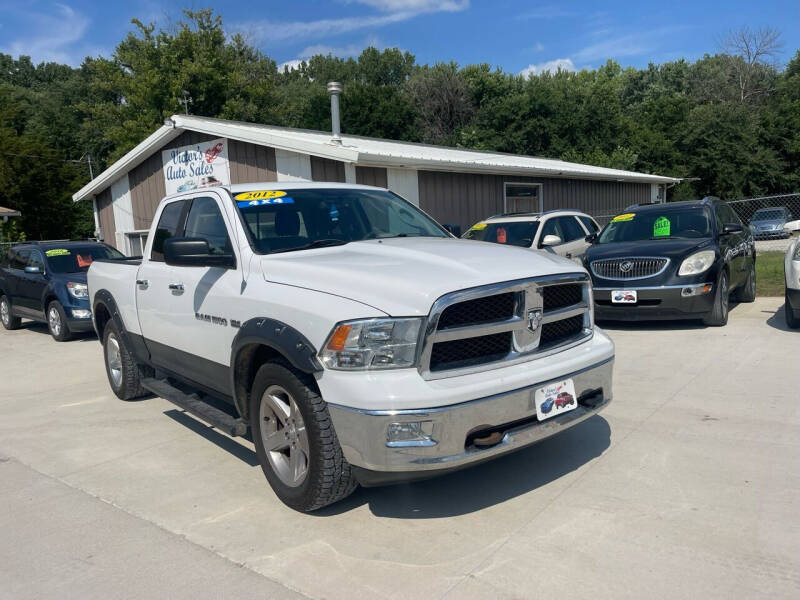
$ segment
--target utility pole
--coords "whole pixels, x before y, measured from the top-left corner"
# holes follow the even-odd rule
[[[194,103],[192,98],[187,90],[182,90],[183,99],[178,101],[184,105],[185,113],[187,115],[189,115],[188,109],[188,105]]]
[[[90,173],[90,179],[93,180],[94,178],[93,174],[93,170],[91,158],[91,154],[88,152],[86,153],[88,165]]]

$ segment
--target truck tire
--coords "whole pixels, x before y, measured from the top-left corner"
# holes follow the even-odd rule
[[[21,324],[21,318],[12,315],[12,309],[10,301],[6,295],[0,293],[0,321],[6,330],[14,330],[19,328]]]
[[[303,512],[313,511],[338,501],[350,495],[358,487],[350,466],[344,457],[325,402],[315,389],[309,376],[295,370],[283,361],[272,361],[261,366],[254,379],[249,407],[252,434],[259,460],[268,482],[280,500],[293,509]]]
[[[114,322],[110,321],[106,326],[103,335],[104,360],[109,383],[116,396],[122,400],[130,400],[143,396],[149,393],[141,386],[140,377],[140,369],[132,354],[125,344],[123,338]]]
[[[48,329],[53,339],[59,342],[63,342],[71,340],[73,335],[68,326],[65,313],[63,308],[59,302],[54,300],[48,304],[46,314]]]
[[[737,289],[736,296],[737,301],[744,303],[751,303],[755,301],[756,295],[756,273],[755,262],[753,262],[747,279],[743,286]]]
[[[729,308],[729,298],[728,277],[727,272],[723,269],[720,274],[717,281],[716,290],[713,307],[711,311],[703,320],[704,324],[711,326],[722,326],[727,325]]]

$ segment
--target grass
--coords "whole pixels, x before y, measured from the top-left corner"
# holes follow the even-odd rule
[[[784,264],[785,252],[768,251],[758,253],[756,262],[757,282],[756,296],[776,296],[780,297],[784,295],[785,287]]]

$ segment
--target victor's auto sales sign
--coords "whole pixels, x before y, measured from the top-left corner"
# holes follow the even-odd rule
[[[230,184],[230,174],[228,158],[227,139],[221,138],[199,143],[162,151],[163,171],[167,195],[218,185]]]

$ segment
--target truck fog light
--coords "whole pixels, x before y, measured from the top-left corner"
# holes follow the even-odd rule
[[[387,447],[405,447],[420,446],[425,447],[437,445],[436,441],[432,439],[433,431],[433,421],[418,421],[414,422],[390,423],[387,429]]]
[[[77,319],[87,319],[91,317],[91,311],[86,309],[72,309],[72,316]]]

